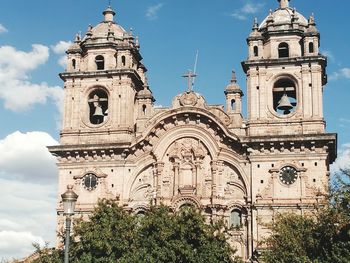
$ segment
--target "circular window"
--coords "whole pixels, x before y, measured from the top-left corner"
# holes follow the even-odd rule
[[[83,178],[83,184],[84,188],[86,188],[88,190],[92,190],[96,188],[98,184],[98,179],[96,175],[92,173],[90,173],[86,174]]]

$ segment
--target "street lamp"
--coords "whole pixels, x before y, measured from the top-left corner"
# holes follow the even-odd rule
[[[75,205],[78,198],[78,196],[73,190],[72,191],[73,187],[72,185],[68,185],[67,187],[67,191],[63,194],[61,196],[63,204],[63,211],[64,209],[63,215],[66,216],[66,228],[65,235],[66,233],[65,244],[64,263],[68,263],[69,261],[68,255],[69,251],[70,235],[71,220],[71,216],[74,215]]]

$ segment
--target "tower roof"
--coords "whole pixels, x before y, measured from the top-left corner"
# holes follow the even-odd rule
[[[232,73],[232,77],[229,86],[228,84],[225,90],[225,94],[232,93],[241,93],[239,94],[243,95],[243,93],[241,89],[240,88],[240,87],[237,82],[236,72],[233,69]]]
[[[291,8],[289,5],[290,0],[278,0],[279,4],[279,8],[278,8],[273,12],[272,12],[264,19],[259,28],[264,30],[267,26],[269,21],[273,20],[272,21],[275,27],[279,27],[283,30],[285,25],[291,25],[293,21],[297,21],[301,26],[307,27],[308,25],[308,21],[303,15],[296,11],[296,9]]]
[[[117,39],[122,39],[129,35],[128,34],[125,29],[114,21],[115,12],[110,5],[103,12],[104,18],[105,19],[94,27],[90,27],[88,31],[87,36],[92,39],[105,39],[112,36],[116,38]],[[87,38],[85,37],[84,41]]]

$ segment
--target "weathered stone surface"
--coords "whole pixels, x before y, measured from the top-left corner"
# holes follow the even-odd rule
[[[100,24],[90,29],[84,38],[78,37],[68,52],[68,70],[60,75],[65,83],[64,115],[60,146],[49,147],[50,152],[57,156],[59,169],[59,194],[65,191],[67,184],[73,184],[75,192],[79,195],[77,213],[85,216],[92,210],[98,199],[105,198],[115,199],[119,204],[136,213],[146,209],[152,204],[165,204],[177,209],[184,205],[192,205],[201,209],[209,221],[224,218],[228,225],[232,226],[230,243],[238,248],[238,254],[245,259],[250,258],[260,241],[268,232],[264,224],[271,221],[276,213],[289,211],[300,213],[311,210],[322,201],[321,197],[327,190],[330,163],[334,161],[336,153],[336,134],[325,134],[322,101],[323,86],[326,82],[325,70],[326,58],[318,54],[319,34],[311,17],[309,22],[287,5],[289,1],[281,1],[281,7],[267,17],[260,27],[256,22],[248,39],[249,55],[247,60],[242,63],[247,79],[248,118],[242,118],[242,93],[234,74],[230,83],[225,90],[226,106],[208,105],[202,95],[190,90],[173,98],[171,108],[154,108],[154,99],[148,84],[136,39],[114,22],[110,12]],[[63,226],[62,204],[58,202],[58,229]],[[86,174],[95,174],[96,183],[87,180]],[[281,102],[285,94],[289,101]]]

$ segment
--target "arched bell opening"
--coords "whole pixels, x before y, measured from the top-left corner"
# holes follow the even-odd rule
[[[259,53],[258,46],[254,46],[253,49],[254,57],[258,57],[259,55]]]
[[[105,68],[105,61],[103,56],[101,55],[97,55],[95,59],[96,67],[97,70],[104,70]]]
[[[76,60],[74,59],[72,59],[72,67],[75,71],[76,67]]]
[[[273,109],[280,115],[287,115],[295,111],[296,110],[297,102],[296,85],[294,81],[292,79],[285,77],[275,82],[273,89]]]
[[[287,43],[283,42],[284,43],[280,43],[278,47],[278,50],[279,58],[288,58],[289,56],[289,45]]]
[[[236,101],[237,100],[233,99],[231,101],[231,111],[234,112],[236,111]]]
[[[309,52],[310,54],[314,53],[314,44],[315,43],[311,42],[309,44]]]
[[[91,124],[95,124],[96,125],[104,123],[108,118],[108,95],[106,91],[100,88],[94,90],[90,93],[88,97],[89,113],[89,119]]]

